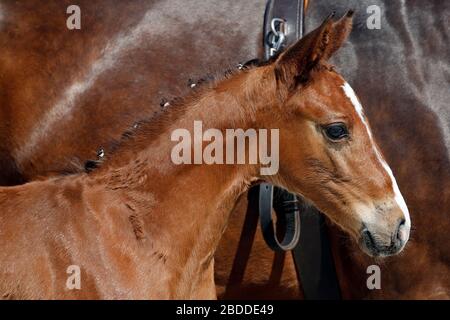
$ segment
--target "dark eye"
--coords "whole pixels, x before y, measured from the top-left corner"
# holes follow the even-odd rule
[[[328,138],[332,140],[340,140],[348,136],[348,130],[345,124],[341,123],[334,123],[336,124],[332,124],[325,127],[325,133]]]

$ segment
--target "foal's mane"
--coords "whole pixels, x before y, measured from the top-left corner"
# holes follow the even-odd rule
[[[74,173],[88,172],[89,173],[94,172],[101,168],[107,167],[111,164],[115,163],[117,158],[120,158],[121,153],[136,150],[140,150],[159,137],[161,133],[172,123],[184,115],[188,107],[194,104],[209,90],[213,88],[223,81],[231,78],[240,73],[247,72],[253,68],[265,65],[271,62],[272,60],[261,63],[255,59],[238,66],[238,68],[229,68],[224,72],[218,73],[201,78],[187,94],[181,97],[177,97],[170,101],[168,106],[163,106],[151,116],[137,121],[121,135],[119,139],[111,138],[105,151],[105,156],[96,160],[88,160],[83,167]]]

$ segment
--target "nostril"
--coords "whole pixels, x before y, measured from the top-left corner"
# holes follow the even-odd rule
[[[399,242],[405,242],[407,237],[406,224],[406,220],[402,218],[398,226],[396,234],[396,239],[399,240],[401,241]]]
[[[373,249],[377,248],[376,247],[376,245],[371,233],[366,229],[364,229],[362,233],[364,242],[365,242],[366,246],[367,247]]]

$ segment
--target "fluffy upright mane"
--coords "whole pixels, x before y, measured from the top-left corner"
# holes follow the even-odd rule
[[[130,146],[142,148],[149,144],[155,139],[172,123],[184,115],[188,107],[196,103],[207,91],[212,89],[222,82],[235,76],[240,73],[249,71],[252,68],[267,64],[267,62],[261,63],[256,59],[237,66],[237,68],[230,68],[223,72],[203,77],[191,86],[191,91],[187,94],[183,96],[174,98],[170,101],[160,103],[161,108],[150,117],[138,120],[129,128],[123,133],[119,139],[111,139],[106,145],[105,149],[101,149],[102,156],[95,160],[87,160],[82,168],[72,173],[89,172],[93,172],[102,167],[106,167],[111,163],[122,153],[129,149]]]

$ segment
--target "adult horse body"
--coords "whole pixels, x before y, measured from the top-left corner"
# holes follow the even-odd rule
[[[349,232],[366,252],[374,256],[396,254],[403,249],[409,237],[410,222],[408,211],[394,179],[377,148],[359,102],[350,86],[325,62],[342,44],[349,32],[352,12],[336,23],[328,17],[323,24],[285,52],[271,64],[242,71],[202,91],[168,110],[158,119],[141,124],[141,128],[121,144],[113,156],[90,174],[83,173],[33,182],[21,186],[0,188],[1,231],[0,238],[0,295],[11,298],[162,298],[179,299],[216,297],[213,259],[219,240],[237,200],[254,181],[264,178],[310,199],[336,223]],[[176,165],[171,158],[173,144],[170,140],[171,133],[182,128],[196,134],[195,129],[186,129],[199,120],[222,133],[230,128],[280,128],[280,171],[272,176],[262,177],[260,164]],[[66,290],[66,268],[77,265],[84,275],[83,286],[77,290]],[[197,193],[187,202],[185,196],[197,182]],[[294,149],[287,147],[301,138],[304,142]],[[251,151],[255,142],[249,140],[248,147]],[[371,175],[366,174],[367,167],[371,169]]]
[[[167,1],[120,1],[107,5],[90,1],[78,1],[82,11],[82,30],[72,32],[65,28],[67,2],[0,2],[0,87],[0,179],[3,184],[13,184],[53,172],[77,171],[84,161],[95,157],[96,150],[103,145],[109,153],[107,141],[116,139],[137,120],[150,116],[158,109],[162,96],[168,99],[188,92],[187,78],[196,79],[231,62],[246,61],[259,55],[264,1],[219,1],[204,3],[171,0]],[[390,1],[349,1],[348,6],[358,10],[359,21],[349,43],[339,55],[339,64],[362,97],[382,147],[391,163],[410,207],[417,231],[404,254],[382,264],[382,290],[368,290],[366,286],[366,267],[378,262],[358,254],[351,245],[341,246],[341,236],[337,238],[342,253],[338,259],[338,270],[343,296],[349,298],[378,297],[411,298],[448,297],[450,290],[449,250],[444,244],[449,242],[448,223],[450,170],[448,148],[445,144],[448,127],[446,108],[438,110],[449,97],[447,92],[440,89],[448,72],[438,64],[448,56],[448,31],[442,19],[450,9],[446,3],[409,1],[403,4]],[[274,254],[266,246],[258,229],[247,262],[238,262],[246,273],[233,282],[228,297],[295,298],[300,295],[294,267],[289,255]],[[234,211],[216,256],[216,278],[220,295],[230,283],[230,272],[244,221],[245,196]],[[307,23],[316,24],[319,17],[336,8],[335,1],[320,0],[311,2]],[[370,4],[378,4],[383,10],[381,30],[367,31],[364,14]],[[31,147],[29,137],[43,123],[47,123],[43,132]],[[130,39],[134,36],[133,45],[120,47],[121,39]],[[116,63],[109,65],[95,63],[113,59]],[[426,48],[420,43],[427,43],[431,38],[433,45]],[[390,101],[380,106],[380,96]],[[423,83],[421,76],[434,81]],[[403,84],[403,90],[397,90],[397,83]],[[365,68],[356,70],[356,62]],[[147,12],[152,19],[143,19]],[[385,58],[390,57],[387,69]]]

